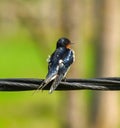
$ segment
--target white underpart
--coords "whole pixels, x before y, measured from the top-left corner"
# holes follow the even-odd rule
[[[71,50],[73,53],[73,63],[75,60],[75,53],[71,48]]]
[[[59,64],[63,63],[63,60],[61,58],[59,61]]]

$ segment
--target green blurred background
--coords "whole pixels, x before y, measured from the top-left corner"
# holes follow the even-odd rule
[[[120,14],[119,16],[120,8],[120,4],[119,0],[68,0],[0,0],[0,78],[45,78],[47,71],[47,64],[46,59],[54,50],[56,46],[56,41],[61,37],[68,37],[72,42],[76,43],[73,47],[76,54],[76,60],[67,76],[70,78],[83,78],[120,76],[120,62],[119,58],[120,52]],[[120,113],[119,92],[78,91],[62,92],[57,91],[50,95],[47,91],[35,93],[34,96],[32,91],[24,92],[0,92],[0,128],[49,128],[114,128],[120,128]]]

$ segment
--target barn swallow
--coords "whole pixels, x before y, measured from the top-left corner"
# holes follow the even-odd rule
[[[56,49],[50,57],[49,56],[48,63],[48,74],[47,74],[45,79],[39,87],[39,89],[41,89],[42,90],[46,85],[52,81],[53,81],[52,86],[51,84],[50,91],[48,92],[52,93],[57,87],[61,81],[62,80],[65,78],[66,74],[69,69],[71,65],[74,61],[75,60],[74,51],[70,48],[72,43],[71,42],[70,40],[64,37],[60,38],[57,42]]]

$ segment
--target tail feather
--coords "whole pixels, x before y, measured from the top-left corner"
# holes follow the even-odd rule
[[[41,90],[49,83],[54,79],[56,78],[56,75],[52,75],[47,77],[46,78],[41,84],[38,89],[42,89]]]
[[[33,93],[34,96],[35,92],[36,92],[41,89],[41,90],[46,86],[45,79],[41,84],[37,89],[37,91],[36,89]]]
[[[56,89],[63,78],[63,75],[57,75],[57,76],[52,85],[51,86],[49,93],[51,93]]]
[[[44,79],[43,81],[37,89],[37,90],[34,91],[33,95],[34,95],[36,91],[41,90],[43,90],[44,87],[54,79],[55,79],[56,75],[52,76],[46,77],[45,81]]]

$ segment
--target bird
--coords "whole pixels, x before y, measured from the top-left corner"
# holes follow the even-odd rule
[[[71,49],[71,45],[73,44],[69,39],[65,37],[61,37],[57,42],[56,47],[56,49],[48,59],[48,72],[46,76],[45,80],[43,80],[43,81],[39,87],[39,89],[43,90],[44,87],[52,81],[53,81],[53,82],[50,88],[49,93],[52,93],[58,86],[61,81],[66,78],[66,75],[71,65],[75,60],[75,54],[73,50]]]

